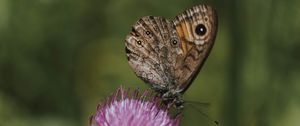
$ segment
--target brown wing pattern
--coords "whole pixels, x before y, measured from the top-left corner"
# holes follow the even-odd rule
[[[175,57],[171,58],[171,52],[175,52],[170,50],[171,47],[170,42],[170,38],[178,36],[173,33],[177,33],[175,32],[172,22],[160,17],[147,16],[142,18],[134,25],[130,34],[126,38],[125,43],[126,49],[126,53],[130,66],[133,68],[136,75],[146,82],[151,84],[153,86],[158,85],[163,88],[167,88],[167,86],[175,80],[174,77],[175,74],[172,66],[174,65]]]
[[[181,42],[181,48],[183,51],[184,58],[178,56],[177,63],[175,66],[176,75],[175,75],[178,80],[178,84],[177,89],[182,90],[182,94],[188,88],[197,75],[204,63],[209,54],[212,47],[213,46],[217,31],[217,16],[216,11],[212,8],[208,6],[204,5],[199,5],[185,11],[174,19],[173,22],[176,27],[176,30],[180,38]]]
[[[142,18],[134,24],[132,30],[129,35],[128,34],[125,41],[126,50],[126,54],[130,65],[133,69],[136,75],[153,87],[158,86],[169,91],[173,89],[179,92],[184,93],[196,76],[203,65],[213,45],[217,30],[217,18],[216,13],[213,8],[205,5],[199,5],[188,9],[171,21],[161,17],[147,16]]]

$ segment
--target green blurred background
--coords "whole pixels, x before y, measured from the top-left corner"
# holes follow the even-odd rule
[[[175,0],[169,1],[153,0],[22,0],[0,0],[0,126],[88,126],[88,117],[95,112],[97,104],[122,84],[128,87],[139,87],[143,89],[148,87],[134,75],[126,60],[124,49],[124,38],[129,32],[133,23],[143,16],[150,15],[160,16],[171,18],[191,6],[202,3],[207,3],[215,7],[219,16],[219,29],[215,45],[205,65],[192,85],[185,95],[185,99],[189,101],[209,102],[211,106],[201,109],[213,119],[218,120],[222,126],[299,126],[300,108],[300,18],[300,0],[234,0],[220,1]],[[187,105],[182,124],[186,126],[213,125],[211,121]]]

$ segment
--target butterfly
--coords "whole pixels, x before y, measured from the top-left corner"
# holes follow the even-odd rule
[[[129,63],[135,74],[145,82],[150,85],[153,90],[159,94],[163,102],[169,105],[175,105],[176,108],[180,109],[184,107],[183,105],[184,101],[182,96],[189,87],[199,72],[210,52],[213,46],[217,32],[217,14],[214,8],[207,5],[198,5],[186,10],[171,20],[162,17],[152,16],[146,16],[141,18],[133,25],[130,33],[126,36],[125,45],[126,55]]]

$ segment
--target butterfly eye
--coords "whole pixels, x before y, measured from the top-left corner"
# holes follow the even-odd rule
[[[206,34],[207,30],[205,26],[206,25],[200,24],[198,24],[195,29],[195,33],[200,36],[202,36]]]

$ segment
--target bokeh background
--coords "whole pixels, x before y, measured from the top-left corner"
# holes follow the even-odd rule
[[[219,29],[215,45],[205,65],[184,97],[188,101],[206,102],[211,103],[209,107],[193,104],[199,109],[209,115],[208,119],[187,104],[182,124],[183,126],[214,125],[210,119],[219,121],[221,126],[299,126],[300,108],[300,6],[299,0],[229,0],[225,1],[177,0],[168,1],[156,0],[24,0],[0,0],[0,126],[87,126],[89,118],[95,111],[98,103],[108,96],[122,84],[126,87],[147,89],[147,87],[141,80],[136,77],[127,62],[124,49],[124,39],[131,29],[132,24],[143,16],[149,15],[162,16],[170,19],[187,8],[200,3],[206,3],[217,9],[219,17]]]

